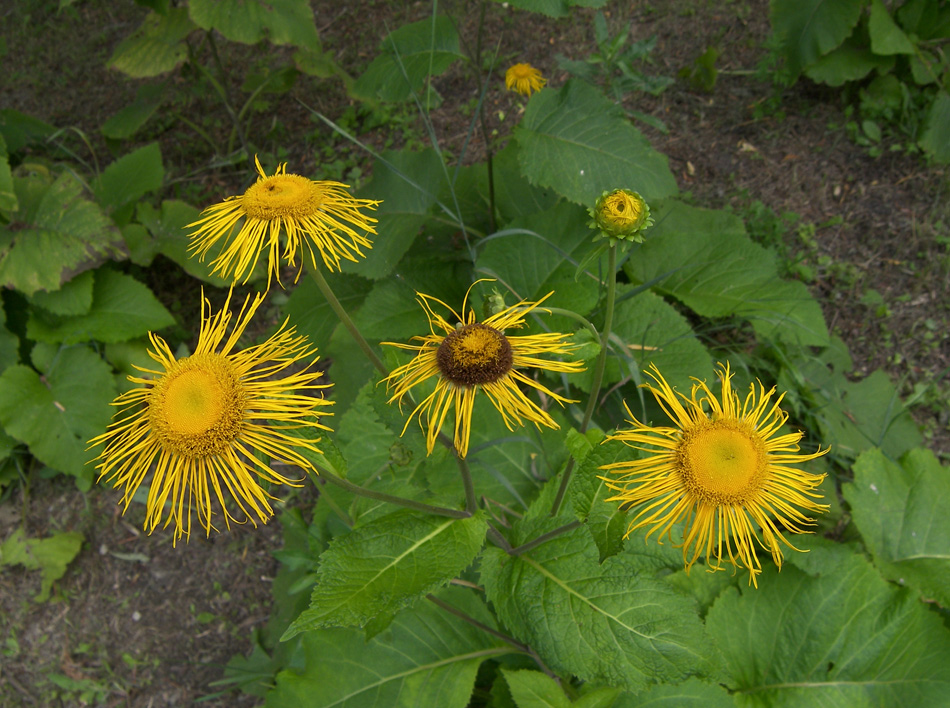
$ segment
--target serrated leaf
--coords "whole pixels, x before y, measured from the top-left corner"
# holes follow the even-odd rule
[[[71,344],[93,340],[109,343],[133,339],[174,324],[174,318],[145,285],[133,278],[108,268],[96,270],[92,304],[87,314],[69,317],[56,317],[37,312],[32,314],[27,324],[28,336],[36,340],[51,343]]]
[[[795,554],[794,563],[813,569],[807,574],[790,563],[779,572],[769,565],[759,578],[759,588],[727,589],[707,615],[707,630],[716,638],[731,678],[723,683],[738,697],[740,705],[767,708],[797,708],[804,705],[826,708],[853,708],[857,706],[886,706],[894,708],[942,705],[950,689],[950,635],[939,616],[923,607],[914,595],[886,583],[866,560],[848,549],[814,537],[805,537],[811,550],[806,554]]]
[[[742,221],[728,212],[696,208],[670,199],[655,210],[656,225],[647,232],[647,239],[634,258],[629,259],[624,269],[634,282],[654,283],[654,288],[681,301],[697,313],[707,317],[739,316],[748,319],[759,336],[810,346],[828,345],[828,332],[820,306],[802,282],[779,279],[774,256],[747,236]]]
[[[216,248],[223,248],[223,244],[213,247],[203,261],[192,257],[188,250],[190,243],[189,232],[186,226],[198,219],[199,210],[187,203],[179,200],[164,200],[159,210],[147,203],[139,203],[136,212],[136,217],[147,229],[154,242],[150,244],[142,244],[145,248],[144,254],[162,254],[183,268],[189,275],[218,287],[229,287],[231,281],[210,273],[210,264],[217,255]]]
[[[70,173],[63,173],[51,184],[45,184],[40,178],[32,177],[14,180],[20,207],[12,224],[6,229],[0,229],[0,285],[31,295],[39,290],[54,291],[73,276],[108,259],[121,256],[122,238],[117,229],[96,204],[83,198],[83,186]]]
[[[720,685],[708,683],[699,679],[693,678],[675,686],[663,685],[653,686],[634,696],[628,693],[622,694],[611,708],[735,708],[737,704],[726,690]]]
[[[872,51],[877,55],[886,55],[903,54],[914,55],[916,51],[915,46],[907,36],[896,24],[881,0],[871,0],[870,13],[868,24],[868,30],[870,37]]]
[[[833,50],[805,68],[804,72],[810,79],[835,87],[843,85],[847,82],[860,80],[876,69],[885,70],[893,61],[893,57],[885,57],[875,54],[867,46],[849,38],[845,43]]]
[[[420,597],[442,586],[471,564],[483,544],[487,524],[482,514],[463,519],[453,519],[407,510],[401,510],[372,521],[341,538],[335,539],[321,557],[318,583],[312,594],[310,608],[302,613],[283,636],[285,640],[301,632],[323,627],[363,625],[377,615],[387,612],[393,613],[412,604]]]
[[[153,142],[119,158],[108,166],[93,187],[97,201],[103,208],[114,210],[149,193],[161,188],[164,178],[164,170],[160,148],[157,142]]]
[[[368,339],[398,341],[408,340],[413,336],[419,336],[428,331],[428,323],[425,312],[418,302],[415,291],[400,280],[389,279],[381,281],[377,281],[366,297],[354,320],[361,333]]]
[[[849,35],[858,22],[866,4],[865,0],[772,0],[770,17],[774,34],[778,40],[788,68],[794,77],[803,69],[840,45]]]
[[[103,123],[100,130],[105,137],[116,140],[127,139],[136,133],[152,116],[162,103],[165,83],[157,85],[146,84],[139,87],[134,101],[114,114]]]
[[[854,482],[843,485],[842,491],[852,510],[853,519],[877,565],[886,577],[901,584],[909,585],[945,607],[950,607],[950,519],[944,511],[950,504],[950,470],[942,466],[932,452],[920,448],[912,450],[903,457],[899,465],[889,460],[876,447],[862,453],[853,466]]]
[[[928,109],[919,143],[925,152],[936,161],[945,164],[950,162],[950,95],[945,91],[939,91]]]
[[[521,122],[514,133],[519,145],[519,160],[524,174],[532,184],[550,188],[578,205],[592,206],[603,192],[619,188],[634,189],[650,202],[677,193],[676,181],[669,169],[667,157],[653,149],[643,135],[628,122],[621,108],[606,98],[594,86],[572,78],[559,91],[545,89],[531,97]]]
[[[502,669],[501,672],[507,682],[512,696],[518,708],[571,708],[571,702],[557,682],[549,676],[538,671],[524,670],[514,671]]]
[[[599,467],[619,461],[623,457],[629,457],[633,454],[629,449],[618,445],[602,445],[598,442],[578,466],[574,473],[568,490],[574,512],[578,519],[584,523],[598,549],[600,562],[622,550],[628,525],[627,515],[616,502],[606,503],[606,499],[615,495],[613,491],[609,490],[599,476],[603,474]]]
[[[306,0],[268,0],[264,2],[257,0],[190,0],[188,7],[190,17],[202,29],[214,29],[230,40],[247,44],[254,44],[266,38],[272,43],[278,45],[290,44],[299,47],[318,46],[319,40],[310,3]]]
[[[303,665],[299,670],[288,670],[278,673],[275,690],[269,694],[266,705],[272,708],[295,705],[311,708],[465,708],[469,702],[479,666],[486,658],[503,656],[513,650],[479,629],[428,602],[396,615],[388,628],[367,642],[362,632],[355,629],[319,629],[304,633],[300,638],[304,650]],[[475,594],[455,587],[437,594],[439,598],[488,626],[494,626],[494,619]]]
[[[322,349],[326,346],[339,323],[338,318],[312,279],[304,278],[295,286],[282,310],[299,332],[307,335],[310,341]],[[325,276],[337,299],[348,313],[356,312],[372,286],[372,282],[355,275],[333,273]]]
[[[8,154],[15,154],[27,146],[36,143],[40,143],[57,131],[55,127],[37,118],[28,115],[14,109],[2,109],[0,113],[0,134],[5,140]]]
[[[79,532],[62,532],[46,538],[26,538],[23,529],[18,529],[0,545],[0,566],[19,564],[30,570],[40,569],[42,573],[41,592],[32,599],[36,602],[45,602],[49,597],[52,584],[64,575],[68,566],[80,551],[85,536]]]
[[[87,271],[64,283],[60,289],[52,292],[38,291],[29,298],[32,304],[42,308],[56,315],[82,315],[88,313],[92,305],[93,295],[94,271]]]
[[[75,477],[80,488],[86,490],[90,488],[94,472],[93,466],[84,464],[90,458],[86,450],[86,441],[105,431],[112,415],[110,404],[115,394],[110,366],[86,347],[63,348],[43,377],[27,366],[17,365],[7,368],[0,377],[0,423],[8,434],[28,445],[33,456],[53,468]]]
[[[196,26],[189,18],[187,8],[169,8],[165,14],[149,13],[138,30],[120,43],[107,63],[108,67],[116,69],[133,78],[144,78],[156,76],[172,70],[187,57],[187,48],[183,41]]]
[[[596,550],[585,529],[574,529],[514,558],[491,546],[483,552],[480,579],[500,619],[518,639],[533,647],[545,662],[555,670],[569,672],[586,681],[594,681],[636,690],[654,682],[678,682],[711,669],[709,645],[692,602],[648,574],[640,572],[636,560],[624,554],[614,556],[599,565]],[[547,519],[523,525],[514,541],[520,544],[561,523]]]

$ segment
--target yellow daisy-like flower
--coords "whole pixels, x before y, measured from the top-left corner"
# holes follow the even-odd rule
[[[522,383],[539,391],[561,404],[573,402],[560,396],[520,371],[532,368],[556,372],[577,372],[583,370],[582,362],[563,362],[539,358],[542,354],[570,354],[575,348],[565,341],[572,335],[550,333],[513,337],[505,334],[505,330],[523,327],[525,317],[553,293],[536,302],[522,301],[476,323],[474,310],[467,308],[467,293],[460,315],[442,301],[421,293],[416,294],[429,319],[430,335],[412,338],[421,341],[420,345],[383,342],[388,345],[418,352],[411,361],[395,370],[385,380],[393,392],[389,402],[401,401],[416,386],[434,377],[436,382],[434,391],[415,407],[403,430],[403,435],[413,417],[418,415],[420,425],[426,432],[427,449],[430,455],[450,410],[455,407],[454,442],[458,456],[464,458],[468,451],[474,401],[477,393],[483,390],[502,417],[510,431],[514,422],[523,427],[525,421],[555,429],[559,427],[549,414],[527,398],[517,384]],[[432,303],[437,303],[450,312],[459,324],[455,326],[433,310]]]
[[[778,435],[788,416],[779,407],[784,394],[771,403],[775,390],[753,385],[743,402],[732,388],[729,365],[720,365],[721,395],[719,400],[702,381],[694,379],[690,399],[672,389],[654,365],[648,373],[659,387],[644,384],[674,423],[675,427],[651,426],[639,422],[627,409],[633,428],[612,434],[604,440],[618,440],[649,455],[643,459],[621,462],[601,467],[611,475],[602,478],[617,494],[606,501],[619,501],[625,509],[647,503],[631,522],[626,535],[642,527],[651,526],[647,539],[653,533],[670,538],[673,525],[684,520],[683,556],[687,571],[702,554],[712,571],[721,570],[725,555],[731,565],[749,569],[751,585],[762,570],[752,543],[770,552],[780,570],[783,558],[780,542],[796,551],[781,532],[808,533],[801,527],[814,524],[802,511],[820,513],[829,507],[811,501],[822,497],[816,490],[824,478],[789,465],[810,461],[828,452],[828,448],[812,454],[798,454],[802,432]]]
[[[347,185],[332,181],[315,181],[299,175],[286,173],[286,164],[281,164],[273,175],[267,176],[255,156],[259,178],[243,195],[229,197],[203,211],[200,219],[187,227],[196,227],[189,250],[198,254],[201,260],[220,240],[225,239],[224,246],[212,262],[212,272],[226,278],[247,281],[265,249],[268,257],[268,290],[273,276],[280,283],[279,268],[283,260],[293,267],[300,250],[301,260],[297,275],[298,280],[307,254],[313,267],[318,267],[314,250],[318,251],[324,264],[330,271],[339,270],[341,259],[352,261],[364,256],[360,248],[372,248],[371,242],[355,228],[374,235],[376,219],[363,214],[360,209],[375,209],[379,201],[353,198],[346,190]],[[234,229],[243,218],[243,224],[235,237],[231,239]],[[281,234],[285,241],[281,247]]]
[[[314,349],[285,322],[266,342],[235,352],[236,344],[264,297],[247,298],[229,334],[231,294],[222,311],[212,317],[208,300],[202,299],[202,320],[198,343],[192,356],[177,359],[163,339],[151,333],[151,357],[162,366],[158,370],[141,369],[148,377],[128,377],[137,387],[119,396],[113,404],[121,409],[105,433],[91,440],[89,446],[105,445],[96,459],[99,476],[123,488],[123,514],[146,476],[153,469],[146,506],[145,529],[150,533],[161,523],[169,503],[164,527],[174,523],[174,542],[191,534],[191,505],[196,507],[199,521],[209,536],[212,529],[212,497],[218,502],[228,529],[232,521],[243,524],[226,509],[225,496],[230,496],[250,523],[265,522],[274,513],[268,500],[273,498],[257,481],[300,486],[261,461],[258,454],[314,472],[314,467],[296,448],[318,451],[314,444],[320,439],[304,440],[289,431],[311,428],[330,430],[319,422],[319,407],[330,404],[315,392],[330,386],[315,383],[322,373],[313,369],[317,361]]]
[[[543,78],[540,71],[529,64],[525,63],[518,63],[513,65],[506,71],[505,82],[507,90],[513,90],[525,96],[530,96],[533,91],[538,92],[546,85],[547,80]]]

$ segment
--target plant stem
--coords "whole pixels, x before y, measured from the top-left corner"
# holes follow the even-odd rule
[[[519,555],[528,551],[558,536],[571,531],[581,526],[582,522],[575,520],[542,535],[522,545],[515,547],[508,551],[509,555]]]
[[[496,545],[510,554],[512,547],[505,537],[489,523],[487,534],[488,538]]]
[[[458,519],[472,517],[471,512],[432,505],[364,488],[326,471],[321,470],[319,478],[354,494],[379,501],[387,502],[400,506],[441,516]]]
[[[613,318],[616,293],[616,275],[617,253],[616,245],[612,244],[608,250],[608,274],[604,324],[600,339],[601,349],[595,364],[590,394],[584,416],[579,428],[580,433],[585,433],[591,419],[598,400],[603,379]],[[559,511],[568,487],[574,465],[573,456],[566,465],[556,497],[552,506],[551,515],[555,516]]]
[[[330,288],[319,267],[308,269],[311,276],[337,316],[360,347],[363,352],[376,368],[382,373],[384,377],[389,375],[389,371],[385,365],[372,349],[369,344],[361,334]]]
[[[594,325],[588,320],[581,315],[570,310],[554,307],[544,306],[540,309],[548,310],[551,314],[566,316],[578,322],[591,332],[591,333],[596,339],[600,339],[600,334]]]

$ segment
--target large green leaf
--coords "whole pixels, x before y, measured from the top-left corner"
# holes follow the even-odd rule
[[[136,218],[147,231],[148,235],[140,234],[133,240],[127,227],[123,232],[132,260],[139,265],[149,265],[154,257],[160,253],[179,265],[190,275],[203,281],[219,287],[227,287],[231,284],[230,280],[211,274],[211,264],[217,254],[217,245],[201,260],[187,252],[190,244],[189,231],[186,227],[198,219],[199,210],[187,203],[177,200],[164,200],[158,209],[145,202],[139,203],[136,212]]]
[[[843,85],[847,82],[860,80],[876,69],[883,70],[893,64],[893,57],[881,56],[874,53],[865,42],[856,41],[852,36],[841,45],[805,68],[804,72],[810,79],[835,87]]]
[[[420,597],[442,586],[471,564],[483,543],[487,524],[481,513],[466,519],[454,519],[408,510],[401,510],[376,519],[333,541],[321,557],[318,583],[312,594],[310,608],[302,613],[284,635],[285,640],[303,631],[326,627],[355,625],[362,626],[377,615],[395,612],[413,603]]]
[[[339,319],[314,281],[310,278],[304,278],[295,286],[282,310],[299,332],[307,335],[311,342],[322,350],[326,347],[335,329],[339,324]],[[348,313],[356,312],[372,286],[371,282],[356,275],[328,273],[326,277],[337,299]]]
[[[501,656],[514,651],[485,632],[428,602],[396,615],[389,627],[367,642],[363,632],[355,629],[319,629],[304,633],[301,638],[305,654],[302,669],[282,671],[277,677],[276,688],[268,695],[267,706],[274,708],[296,705],[314,708],[465,708],[470,700],[478,668],[486,658]],[[437,596],[485,625],[493,628],[495,621],[474,592],[450,587]]]
[[[191,19],[202,29],[214,29],[230,40],[247,44],[254,44],[266,38],[273,44],[282,45],[288,44],[303,48],[319,45],[319,40],[310,3],[306,0],[197,0],[189,0],[188,9]]]
[[[6,143],[2,133],[0,133],[0,210],[5,211],[15,211],[19,208],[12,177]]]
[[[750,320],[757,334],[764,337],[810,346],[822,346],[828,344],[828,332],[819,303],[813,298],[804,283],[779,279],[774,256],[749,238],[740,219],[724,211],[701,209],[670,199],[655,210],[656,225],[647,233],[647,240],[625,265],[624,270],[635,282],[654,283],[654,288],[679,300],[699,314],[708,317],[738,316]]]
[[[619,461],[624,456],[630,456],[632,451],[619,445],[600,445],[603,435],[600,431],[589,432],[586,438],[571,430],[569,433],[582,451],[582,456],[572,477],[569,489],[569,495],[575,515],[584,523],[598,548],[600,561],[618,553],[623,548],[624,538],[628,525],[627,515],[616,502],[606,503],[606,499],[614,495],[600,478],[603,473],[599,467]]]
[[[97,202],[106,209],[115,209],[161,188],[165,176],[160,147],[156,141],[122,157],[109,165],[103,172],[100,179],[95,182],[93,187]]]
[[[559,90],[545,89],[533,96],[515,133],[520,148],[519,157],[524,175],[534,184],[549,188],[579,204],[591,207],[604,191],[620,188],[634,189],[649,201],[673,195],[677,192],[676,181],[669,169],[667,157],[653,149],[643,135],[628,122],[621,108],[606,98],[594,87],[582,81],[570,80]]]
[[[693,678],[677,686],[662,685],[654,686],[634,696],[628,693],[622,694],[611,708],[735,708],[736,704],[726,690],[719,684],[709,683]]]
[[[32,304],[56,315],[84,315],[88,313],[92,305],[93,299],[93,288],[95,277],[95,271],[87,271],[68,281],[58,290],[50,292],[44,291],[37,291],[29,299]]]
[[[108,67],[116,69],[134,78],[147,78],[171,71],[187,57],[187,46],[183,41],[196,27],[188,16],[188,11],[184,8],[169,8],[165,14],[150,12],[138,30],[120,43],[107,63]]]
[[[407,341],[414,336],[421,336],[429,331],[425,312],[418,302],[415,291],[401,280],[387,279],[382,281],[377,281],[366,297],[354,320],[361,333],[367,338],[373,340]]]
[[[811,549],[790,559],[806,572],[788,563],[780,573],[768,566],[759,578],[759,588],[728,588],[709,611],[706,627],[723,653],[730,677],[725,683],[741,705],[769,708],[884,706],[894,708],[944,705],[950,692],[950,634],[939,616],[920,603],[915,595],[886,583],[866,560],[851,549],[812,537],[802,537],[795,545]]]
[[[111,369],[103,360],[86,347],[71,347],[62,349],[41,377],[35,370],[23,365],[15,365],[6,369],[0,378],[0,423],[8,434],[28,445],[32,454],[50,467],[76,477],[81,489],[90,489],[95,468],[85,463],[91,456],[86,451],[86,441],[104,432],[112,415],[110,404],[115,394]]]
[[[886,577],[901,584],[909,585],[946,607],[950,607],[950,517],[944,512],[950,505],[950,470],[942,466],[931,451],[918,448],[907,453],[898,464],[887,459],[878,448],[863,452],[854,463],[854,482],[843,485],[842,491],[852,510],[852,516],[877,565]]]
[[[929,109],[924,122],[924,127],[919,142],[924,151],[936,161],[944,164],[950,162],[950,95],[945,91],[939,91]]]
[[[887,55],[902,54],[913,55],[916,51],[915,45],[901,29],[896,24],[881,0],[871,0],[871,6],[868,27],[871,43],[871,48],[875,55]]]
[[[59,533],[47,538],[26,538],[22,527],[18,529],[0,545],[0,567],[19,564],[30,570],[40,569],[42,573],[41,588],[40,593],[32,599],[38,603],[48,600],[53,583],[64,575],[69,564],[78,554],[81,549],[84,539],[83,534],[75,531]]]
[[[787,67],[795,77],[806,67],[837,47],[849,36],[857,23],[866,4],[865,0],[771,0],[771,24],[786,59]]]
[[[445,15],[434,17],[399,27],[384,39],[380,47],[381,52],[354,84],[353,90],[356,95],[372,100],[397,101],[407,100],[424,85],[427,77],[440,75],[456,60],[464,57],[460,49],[458,34],[454,22]]]
[[[585,529],[577,528],[514,558],[494,547],[487,548],[482,556],[481,581],[501,620],[516,637],[531,646],[551,668],[572,673],[582,679],[636,690],[655,682],[674,683],[710,671],[712,654],[692,602],[652,576],[656,570],[646,571],[635,556],[621,553],[599,564],[597,551]],[[556,519],[543,519],[523,525],[513,542],[522,543],[563,522]]]
[[[76,274],[97,265],[107,259],[121,256],[122,236],[97,205],[82,197],[83,187],[77,178],[64,172],[50,185],[38,176],[14,180],[20,207],[15,220],[5,229],[0,228],[0,285],[16,289],[28,295],[40,290],[54,291]]]
[[[28,336],[35,340],[53,343],[71,344],[93,340],[104,342],[119,342],[143,336],[152,331],[157,331],[174,323],[174,318],[145,285],[134,278],[107,268],[96,271],[91,308],[86,314],[72,316],[57,316],[35,311],[28,322],[27,329]]]

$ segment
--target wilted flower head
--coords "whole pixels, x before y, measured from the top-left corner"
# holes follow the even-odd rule
[[[513,65],[507,70],[505,80],[507,90],[513,90],[525,96],[530,96],[533,91],[538,92],[546,85],[547,81],[542,76],[540,71],[529,64],[525,63],[518,63]]]
[[[643,242],[642,232],[654,224],[648,205],[638,192],[625,189],[618,189],[610,192],[605,191],[592,209],[588,210],[592,220],[589,224],[590,228],[599,230],[598,237],[607,238],[614,242],[620,240],[632,242]]]

